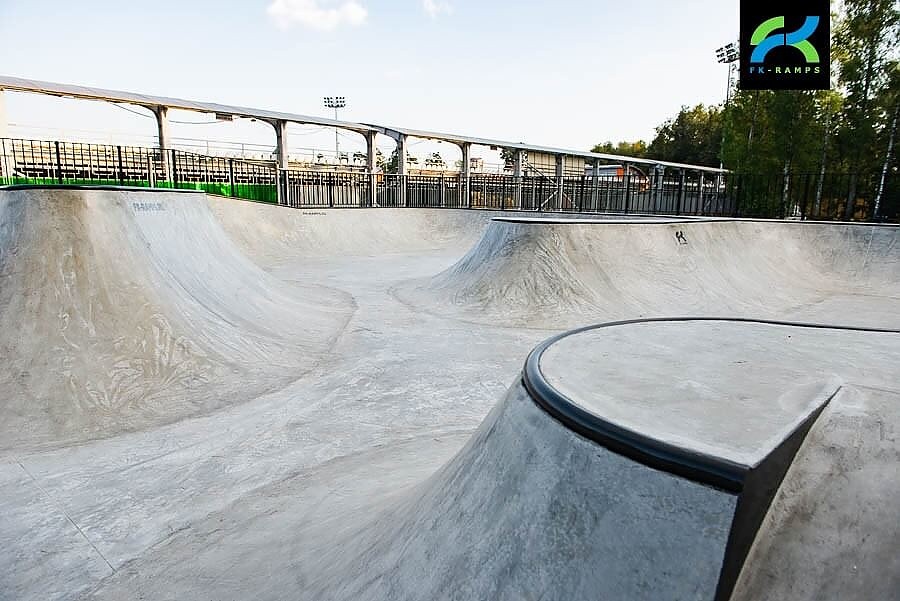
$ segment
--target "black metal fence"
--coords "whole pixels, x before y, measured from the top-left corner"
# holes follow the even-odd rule
[[[296,207],[417,207],[564,212],[815,219],[900,220],[900,175],[894,170],[882,174],[812,173],[752,174],[706,172],[677,169],[654,169],[646,175],[639,172],[563,177],[474,174],[468,177],[457,174],[425,175],[370,174],[354,172],[278,170],[272,162],[202,155],[175,150],[51,141],[0,139],[0,184],[105,184],[202,190],[209,193]]]
[[[728,179],[727,195],[735,200],[738,216],[755,217],[839,220],[849,218],[857,220],[888,221],[900,221],[900,174],[894,171],[883,173],[805,173],[757,174],[733,174]]]

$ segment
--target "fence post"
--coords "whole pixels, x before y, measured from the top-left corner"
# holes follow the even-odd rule
[[[283,186],[283,181],[282,177],[283,173],[281,167],[280,169],[276,162],[275,170],[276,174],[276,187],[277,205],[283,205],[287,204],[286,200],[285,187],[287,186]]]
[[[472,208],[471,187],[471,176],[467,174],[464,178],[464,189],[466,208],[470,209]]]
[[[12,167],[10,165],[9,156],[7,153],[7,139],[0,139],[0,182],[5,183],[12,184],[14,183],[13,179],[14,175]]]
[[[627,215],[628,211],[629,213],[631,196],[630,189],[630,163],[624,163],[623,166],[624,194],[624,211]]]
[[[63,184],[62,166],[60,148],[60,142],[56,140],[55,145],[56,171],[56,178],[58,183]]]
[[[332,174],[330,172],[326,177],[329,201],[329,207],[332,208],[334,207],[334,195],[338,180],[338,176],[337,173]]]
[[[555,181],[556,190],[557,210],[561,212],[564,208],[563,201],[564,197],[565,175],[565,155],[557,154],[555,158],[555,171],[556,183]]]
[[[704,204],[704,191],[705,177],[705,173],[701,171],[699,179],[699,199],[698,201],[701,215],[706,215],[706,208]]]
[[[235,197],[235,188],[234,165],[234,159],[230,157],[228,161],[229,171],[229,194],[231,197]]]
[[[176,152],[173,148],[171,151],[171,159],[170,168],[172,179],[172,185],[173,189],[178,189],[178,178],[177,157]]]
[[[119,184],[124,186],[124,177],[122,155],[122,147],[117,145],[117,167]]]
[[[276,166],[276,185],[277,203],[280,205],[290,205],[289,190],[289,180],[287,171]]]
[[[156,183],[154,163],[153,162],[153,156],[148,151],[147,156],[148,182],[150,188],[154,188]]]
[[[681,215],[683,211],[684,207],[685,194],[686,174],[684,169],[681,168],[679,178],[678,195],[676,209],[676,215]]]
[[[576,212],[582,212],[584,203],[585,189],[586,182],[587,176],[582,175],[581,180],[581,186],[579,196],[574,208]]]

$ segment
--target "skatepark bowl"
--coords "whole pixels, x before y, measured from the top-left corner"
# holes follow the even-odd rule
[[[110,188],[7,187],[0,197],[0,600],[246,600],[897,599],[900,588],[900,453],[898,443],[900,332],[900,239],[896,226],[832,223],[539,215],[451,209],[291,209],[188,192]]]

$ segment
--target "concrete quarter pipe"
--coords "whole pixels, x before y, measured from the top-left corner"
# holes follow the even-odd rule
[[[725,221],[584,221],[492,219],[491,213],[447,210],[292,210],[175,192],[104,190],[0,189],[0,545],[12,551],[0,559],[0,599],[848,599],[895,598],[900,582],[896,549],[898,514],[897,388],[893,372],[900,356],[900,266],[896,227]],[[558,336],[552,334],[587,323],[606,323]]]

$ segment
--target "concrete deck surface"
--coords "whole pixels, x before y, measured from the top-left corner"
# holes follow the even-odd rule
[[[598,418],[666,443],[750,467],[758,464],[814,411],[820,408],[843,385],[863,385],[883,389],[896,388],[895,367],[900,347],[900,333],[851,330],[746,322],[714,321],[663,321],[626,324],[588,330],[563,338],[544,352],[539,366],[550,385]]]
[[[615,474],[618,456],[598,454],[522,398],[516,387],[525,357],[539,341],[570,326],[650,315],[735,315],[899,327],[900,269],[896,227],[739,222],[553,224],[491,222],[492,213],[443,210],[296,210],[179,193],[31,190],[0,192],[0,547],[0,599],[528,598],[574,598],[600,586],[581,560],[609,557],[612,549],[587,542],[600,520],[598,505],[584,506],[600,492],[634,524],[666,523],[677,545],[660,550],[656,562],[692,559],[683,549],[695,549],[698,568],[671,566],[683,579],[650,574],[604,594],[651,598],[666,586],[683,598],[707,598],[714,573],[700,555],[720,551],[732,502],[710,489],[637,466],[644,489],[622,490],[620,481],[599,477],[572,491],[573,476],[594,469]],[[603,575],[630,573],[659,543],[649,532]],[[492,444],[477,444],[492,432],[522,432],[534,431],[527,445],[520,436],[493,435]],[[768,571],[743,585],[753,591],[761,578],[787,577]],[[676,508],[698,522],[666,520]],[[704,528],[695,544],[686,544],[691,528]],[[677,382],[680,371],[654,367]],[[492,475],[508,483],[489,492]],[[523,555],[522,540],[541,546]],[[472,588],[452,588],[465,576]],[[767,533],[782,527],[774,515]],[[726,336],[723,349],[741,343]]]

